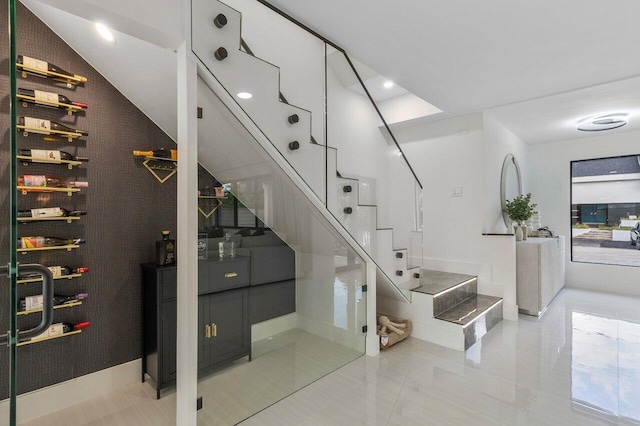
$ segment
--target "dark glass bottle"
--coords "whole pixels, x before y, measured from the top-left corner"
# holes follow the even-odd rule
[[[88,187],[88,182],[66,181],[63,179],[55,177],[40,175],[20,175],[18,178],[18,186],[32,187],[37,188],[66,188],[73,187],[77,188],[82,187]]]
[[[86,243],[86,240],[81,238],[75,239],[68,239],[55,237],[33,236],[27,237],[21,237],[18,241],[18,245],[20,249],[30,248],[51,247],[61,246],[82,244]]]
[[[61,160],[70,161],[88,161],[88,158],[80,157],[75,156],[65,151],[53,150],[22,149],[19,149],[18,155],[33,158],[29,161],[34,162],[39,162],[39,160],[57,161]]]
[[[48,75],[44,72],[47,71],[58,74],[64,77],[64,76],[73,78],[77,79],[81,82],[86,82],[87,78],[79,75],[73,74],[61,68],[54,64],[48,63],[48,62],[29,57],[28,56],[18,55],[17,58],[17,63],[25,66],[29,68],[29,72],[45,75]]]
[[[75,133],[81,134],[83,136],[88,136],[88,132],[83,130],[75,129],[54,121],[41,119],[37,118],[20,116],[18,119],[18,125],[27,127],[26,131],[33,133],[36,133],[50,135],[52,131]]]
[[[28,210],[24,210],[18,211],[17,218],[24,218],[29,217],[36,218],[40,217],[44,218],[55,217],[69,217],[85,215],[88,213],[82,210],[69,210],[59,207],[53,207],[51,208],[41,208]]]
[[[177,160],[178,152],[174,149],[159,149],[157,150],[137,151],[133,151],[133,155],[136,156],[150,157],[163,158],[174,160]]]
[[[26,311],[38,309],[43,309],[43,295],[35,295],[33,296],[28,296],[24,298],[19,300],[18,307],[18,311]],[[88,296],[87,292],[74,295],[54,295],[53,300],[53,305],[56,306],[77,301],[86,299]]]
[[[58,277],[68,275],[85,273],[89,271],[89,267],[82,267],[72,268],[68,266],[63,266],[58,265],[54,266],[49,266],[48,268],[51,272],[54,277]],[[26,279],[39,277],[41,276],[39,273],[31,272],[29,273],[19,274],[18,279]]]
[[[29,89],[19,88],[17,94],[33,98],[36,100],[26,99],[20,99],[22,101],[38,105],[51,106],[46,103],[48,102],[56,102],[62,104],[79,107],[83,109],[88,108],[88,105],[84,103],[71,101],[67,96],[60,94]]]
[[[169,238],[170,231],[166,230],[162,232],[162,240],[156,242],[156,265],[161,266],[176,263],[175,250],[175,240]]]

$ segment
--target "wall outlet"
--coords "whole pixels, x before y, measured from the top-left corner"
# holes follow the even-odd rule
[[[462,197],[462,186],[454,186],[452,187],[451,188],[451,197]]]

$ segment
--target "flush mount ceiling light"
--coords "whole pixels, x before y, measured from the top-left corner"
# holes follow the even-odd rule
[[[110,43],[115,44],[116,40],[115,37],[111,31],[108,27],[101,23],[98,22],[94,24],[97,31],[103,39],[104,39]]]
[[[628,123],[627,114],[611,114],[609,115],[601,116],[585,120],[579,123],[577,127],[577,130],[589,132],[610,130],[618,128],[623,126]]]
[[[387,81],[383,84],[384,88],[389,89],[393,87],[394,85],[395,84],[391,81]]]
[[[241,92],[237,94],[237,98],[238,97],[241,99],[248,99],[252,98],[252,94],[247,92]]]

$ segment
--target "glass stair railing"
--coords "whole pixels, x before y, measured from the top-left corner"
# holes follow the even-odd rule
[[[193,0],[192,5],[192,49],[203,65],[284,159],[357,243],[377,263],[379,277],[389,281],[407,298],[407,290],[418,286],[422,260],[421,186],[352,63],[343,50],[255,0],[227,0],[227,4],[213,0]],[[276,200],[264,201],[256,199],[254,204],[267,213],[280,203]],[[286,234],[296,221],[293,211],[282,229]],[[247,206],[253,205],[240,194],[235,194]]]

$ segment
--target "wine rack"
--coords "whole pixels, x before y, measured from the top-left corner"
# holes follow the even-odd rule
[[[66,303],[58,305],[53,306],[54,311],[55,310],[69,308],[78,306],[82,305],[82,301],[74,301],[72,302]],[[27,315],[35,313],[42,312],[42,308],[37,308],[39,309],[34,309],[30,310],[22,311],[17,312],[17,315],[20,316]]]
[[[62,164],[66,165],[70,171],[74,166],[79,166],[83,163],[81,161],[69,160],[51,160],[47,159],[35,158],[28,156],[19,155],[15,157],[19,160],[22,160],[22,164],[27,167],[31,163],[52,164],[56,164],[60,165]]]
[[[17,186],[17,189],[22,192],[23,195],[27,195],[27,193],[32,192],[38,193],[47,192],[58,192],[67,193],[69,197],[74,193],[82,191],[80,188],[75,188],[67,187],[65,188],[47,187],[19,186]]]
[[[223,196],[210,196],[202,195],[198,197],[198,211],[207,219],[213,215],[222,205],[222,200],[227,198]],[[213,205],[206,213],[200,205],[201,199],[204,203],[206,200],[213,201]]]
[[[78,334],[82,332],[82,330],[75,330],[70,332],[54,336],[49,336],[42,338],[34,338],[27,341],[21,342],[16,345],[18,346],[23,346],[31,344],[59,338],[66,337]]]
[[[72,274],[64,275],[54,276],[54,280],[59,280],[66,279],[70,280],[74,278],[77,278],[82,277],[83,274],[77,273],[76,274]],[[18,280],[17,281],[18,284],[22,284],[38,282],[42,281],[42,278],[37,277],[35,278],[30,278]]]
[[[70,224],[76,221],[81,219],[77,216],[61,216],[59,217],[21,217],[17,218],[17,221],[23,223],[40,222],[49,221],[56,222],[65,221]]]
[[[49,78],[61,82],[66,83],[68,88],[72,88],[73,86],[77,86],[86,82],[86,78],[77,75],[75,76],[71,76],[50,71],[30,67],[26,65],[20,63],[16,63],[16,68],[22,71],[21,76],[26,79],[30,75],[31,75],[43,78]]]
[[[36,128],[18,124],[17,128],[23,132],[23,136],[27,137],[31,134],[40,134],[59,137],[63,139],[67,139],[70,143],[71,142],[83,136],[81,133],[73,132],[62,131],[50,129],[46,130],[47,133],[44,133],[43,130]]]
[[[80,247],[80,245],[74,244],[69,244],[67,245],[55,246],[49,247],[45,247],[23,248],[19,248],[16,250],[20,253],[25,254],[29,252],[43,251],[52,250],[65,250],[70,251],[74,249],[76,249]]]
[[[72,115],[77,112],[82,111],[80,110],[84,109],[76,105],[67,104],[58,102],[39,99],[34,97],[18,94],[16,96],[18,100],[37,102],[35,106],[41,105],[66,110],[68,115]],[[29,102],[22,102],[22,106],[25,108],[28,108]]]
[[[177,173],[177,160],[166,158],[147,156],[145,156],[142,164],[161,184],[165,182],[170,178]],[[167,172],[163,176],[157,172],[159,171]]]

